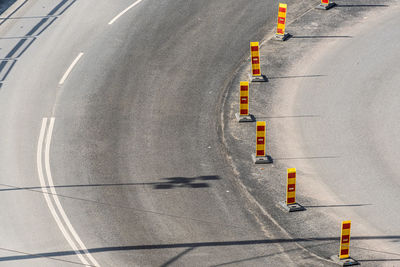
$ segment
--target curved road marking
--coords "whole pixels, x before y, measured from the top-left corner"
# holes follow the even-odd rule
[[[39,178],[43,194],[49,208],[60,230],[71,247],[84,265],[89,266],[100,266],[96,260],[91,255],[79,237],[68,218],[60,202],[55,189],[51,174],[49,156],[52,133],[54,126],[54,122],[55,118],[51,118],[50,121],[48,131],[45,139],[46,128],[48,119],[43,117],[37,148],[37,166]],[[45,169],[51,193],[49,193],[47,187],[43,170],[42,153],[44,140],[46,141],[45,146]],[[58,214],[50,197],[51,194],[58,210],[61,215],[64,222],[67,226],[69,232],[68,232]],[[84,256],[86,255],[92,263],[90,265]],[[77,242],[80,248],[77,247],[75,241]],[[71,237],[70,233],[72,234],[73,238]]]
[[[77,57],[75,59],[71,64],[59,82],[60,85],[62,85],[65,81],[72,70],[79,60],[83,55],[84,53],[80,52],[82,53],[79,53]]]
[[[139,0],[135,2],[124,10],[111,20],[108,24],[110,25],[112,24],[119,18],[132,8],[141,2],[143,1],[141,0]]]

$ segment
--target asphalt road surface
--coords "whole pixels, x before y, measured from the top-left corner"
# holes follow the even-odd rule
[[[280,245],[272,237],[280,236],[274,227],[256,219],[252,205],[232,183],[234,174],[226,160],[218,138],[220,90],[248,50],[248,42],[265,34],[260,28],[275,21],[276,4],[272,1],[225,0],[209,1],[165,1],[145,0],[138,2],[125,0],[115,1],[32,0],[16,2],[20,7],[6,18],[2,18],[0,28],[1,81],[0,100],[0,206],[1,214],[0,247],[0,266],[68,266],[72,265],[133,266],[208,266],[215,265],[287,266],[314,260],[287,245]]]
[[[320,206],[310,206],[310,212],[318,208],[325,214],[324,218],[310,218],[316,227],[327,218],[334,218],[331,222],[338,227],[341,220],[352,220],[352,233],[365,241],[363,245],[360,241],[353,249],[353,253],[373,255],[371,259],[364,261],[369,266],[398,266],[400,259],[399,246],[400,220],[399,197],[400,181],[398,170],[398,161],[400,157],[400,141],[399,136],[400,108],[399,104],[400,62],[399,46],[400,32],[396,29],[400,22],[398,5],[394,5],[384,12],[370,13],[360,26],[351,26],[337,33],[326,34],[340,37],[322,43],[316,48],[304,55],[304,59],[296,64],[293,71],[300,78],[283,81],[276,93],[272,107],[272,114],[288,114],[292,117],[270,129],[273,140],[280,148],[272,152],[276,158],[285,158],[286,165],[296,167],[301,173],[299,180],[301,193],[306,201],[314,200]]]

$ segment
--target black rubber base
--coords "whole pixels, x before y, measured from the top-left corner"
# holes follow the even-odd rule
[[[255,76],[249,75],[249,80],[252,82],[268,82],[268,78],[264,75],[262,74],[259,76]]]
[[[331,260],[332,260],[336,263],[342,266],[351,266],[360,265],[360,263],[354,259],[350,257],[345,259],[340,259],[338,255],[333,255],[332,257],[331,255]]]
[[[273,163],[273,161],[272,157],[267,155],[266,157],[256,157],[256,155],[254,154],[252,154],[252,158],[254,163],[257,164],[269,164]]]
[[[286,202],[279,202],[280,206],[285,210],[289,212],[303,211],[306,210],[303,206],[297,203],[292,204],[288,204],[287,206]]]
[[[247,115],[240,115],[239,113],[235,113],[236,120],[240,123],[243,122],[255,122],[256,119],[255,119],[254,115],[251,114]]]
[[[332,2],[327,5],[323,5],[321,4],[316,7],[316,9],[328,10],[329,9],[337,5],[335,4],[337,3]]]
[[[280,35],[276,34],[276,36],[275,34],[276,40],[282,41],[285,41],[289,39],[291,36],[292,38],[292,35],[288,33],[283,34],[285,35]]]

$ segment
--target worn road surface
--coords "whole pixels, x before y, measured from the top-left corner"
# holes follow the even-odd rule
[[[292,266],[298,264],[321,264],[283,236],[273,223],[258,215],[258,211],[235,184],[235,175],[228,163],[219,139],[218,124],[221,89],[248,50],[249,41],[260,38],[274,26],[276,7],[275,1],[248,0],[168,1],[145,0],[138,2],[129,1],[19,0],[15,11],[2,18],[0,24],[1,89],[0,94],[0,208],[2,212],[0,226],[0,266],[174,266],[220,266],[224,265],[267,266]]]

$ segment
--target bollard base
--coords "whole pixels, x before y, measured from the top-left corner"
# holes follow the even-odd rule
[[[331,2],[327,5],[325,5],[321,4],[316,7],[316,9],[328,10],[329,9],[337,5],[335,4],[337,3]]]
[[[262,74],[259,76],[252,76],[250,73],[249,75],[249,80],[252,82],[268,82],[268,78],[264,75]]]
[[[252,114],[246,115],[240,115],[239,113],[235,113],[235,116],[237,120],[239,123],[244,122],[254,122],[255,120],[254,114],[253,116]]]
[[[292,36],[288,33],[286,33],[282,35],[280,34],[276,34],[275,36],[276,40],[283,41],[285,41],[291,37]]]
[[[285,210],[289,212],[303,211],[306,210],[303,206],[297,203],[291,204],[286,204],[286,202],[279,202],[279,203],[284,209]]]
[[[272,157],[267,155],[268,156],[262,157],[257,156],[254,154],[252,154],[252,158],[254,163],[257,164],[269,164],[273,163],[273,161]]]
[[[360,265],[360,263],[354,259],[350,257],[349,257],[345,259],[340,259],[338,255],[334,255],[330,257],[334,262],[342,266],[351,266]]]

